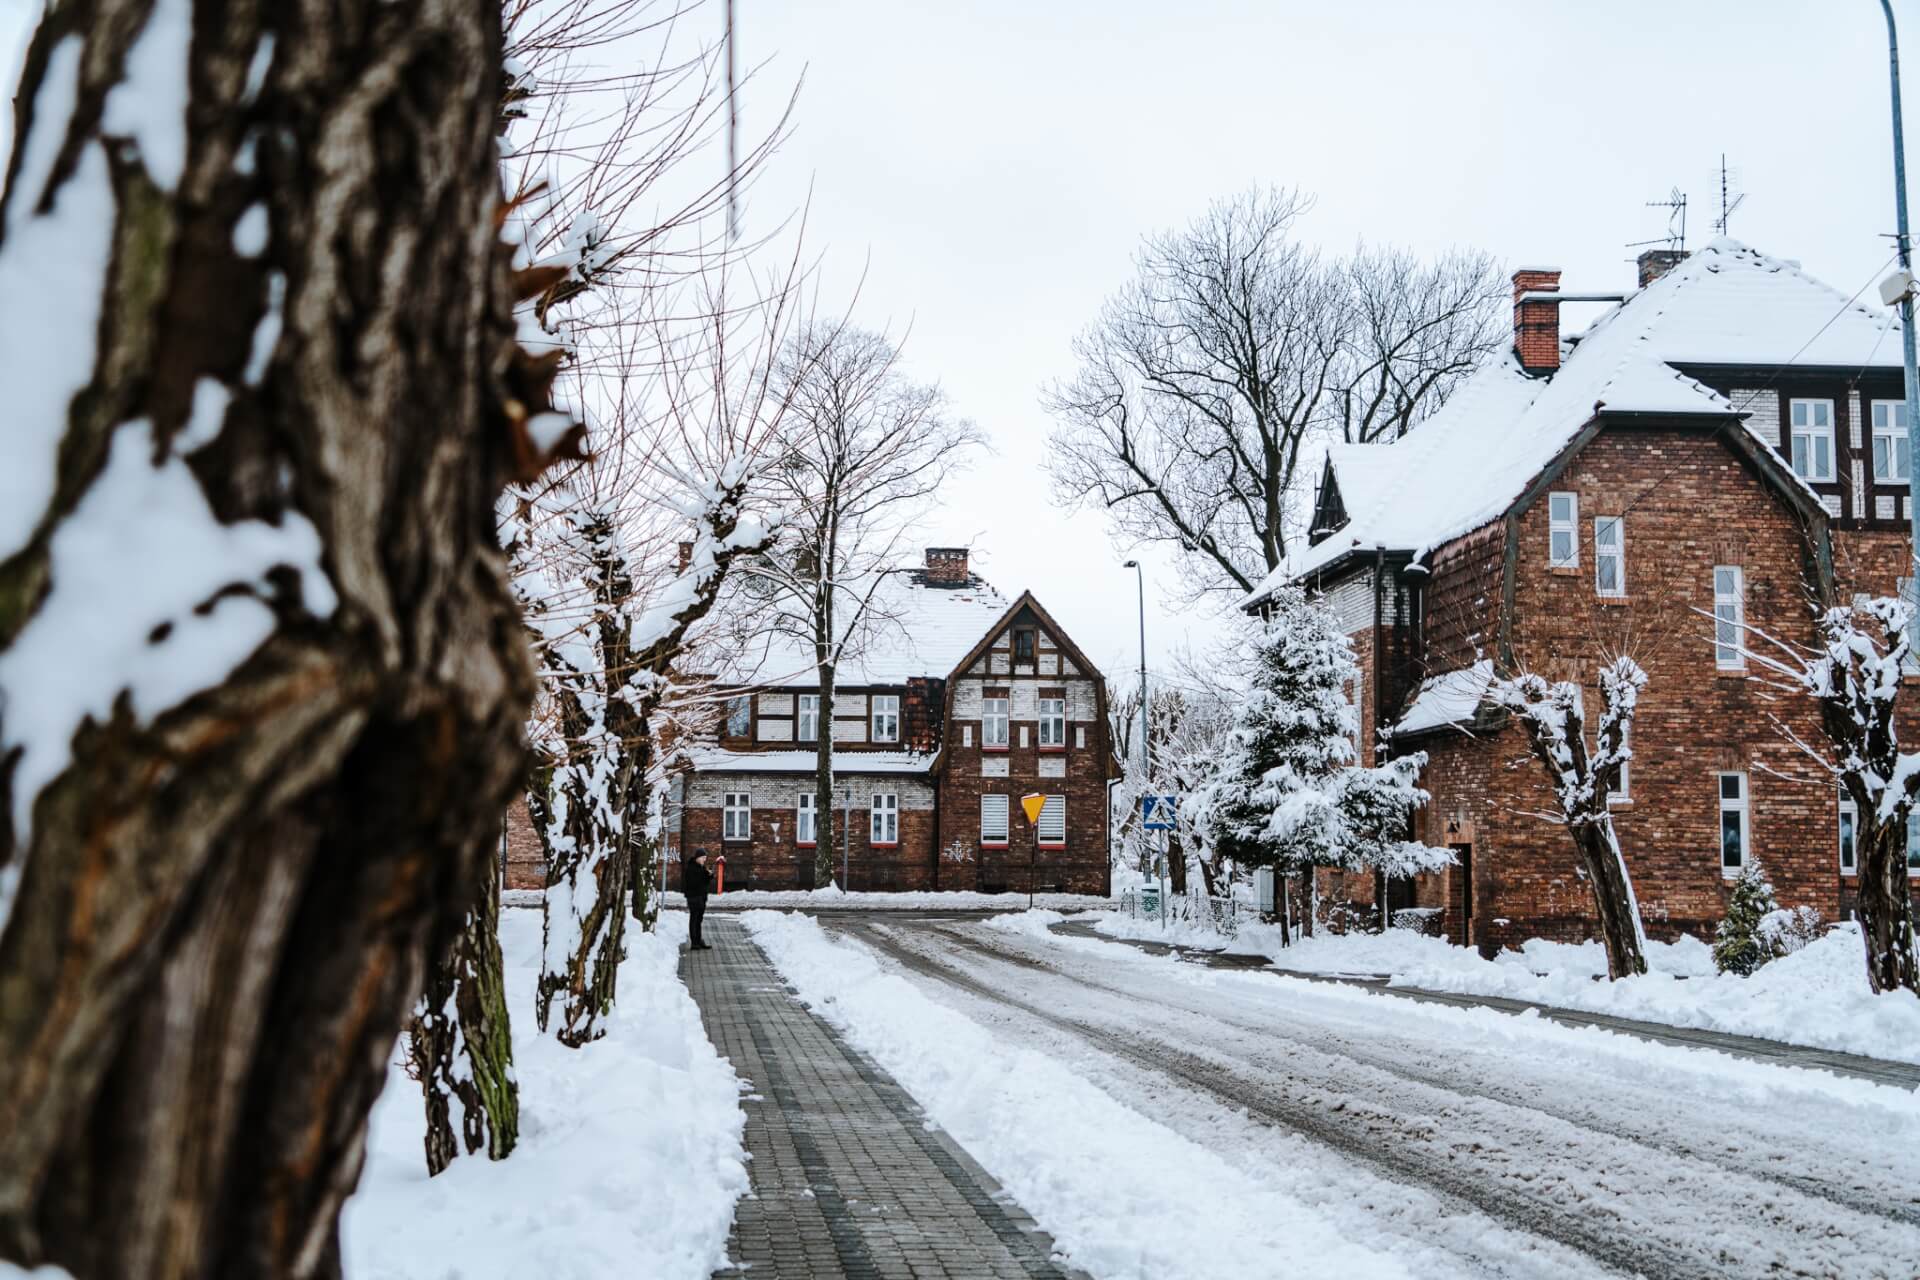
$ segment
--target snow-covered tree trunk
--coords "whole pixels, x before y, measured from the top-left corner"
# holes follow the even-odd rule
[[[651,726],[643,716],[634,741],[627,745],[633,764],[634,780],[628,795],[626,826],[630,856],[629,879],[632,915],[644,931],[651,931],[657,922],[659,910],[660,834],[662,819],[660,781],[655,775],[656,758],[655,743]]]
[[[92,1277],[337,1276],[338,1214],[364,1162],[366,1116],[431,963],[455,939],[520,767],[531,676],[493,533],[491,509],[525,413],[547,405],[514,349],[508,260],[496,247],[499,8],[439,1],[231,6],[181,0],[62,0],[45,17],[25,60],[0,238],[0,377],[9,401],[0,454],[9,485],[0,528],[0,1032],[0,1258]]]
[[[1592,893],[1611,980],[1646,972],[1645,935],[1630,877],[1614,828],[1607,795],[1617,783],[1621,766],[1631,755],[1627,745],[1639,694],[1647,682],[1643,670],[1624,654],[1602,668],[1599,679],[1603,708],[1595,751],[1588,753],[1580,689],[1569,682],[1553,683],[1532,673],[1494,682],[1493,695],[1518,718],[1553,790],[1560,816],[1575,845]]]
[[[510,1027],[499,939],[499,899],[497,878],[490,867],[452,950],[434,972],[408,1034],[409,1068],[422,1085],[428,1121],[424,1150],[430,1175],[442,1172],[464,1150],[468,1155],[485,1149],[490,1159],[505,1159],[518,1139],[518,1090],[513,1071]],[[457,1132],[451,1113],[456,1101],[461,1111]]]

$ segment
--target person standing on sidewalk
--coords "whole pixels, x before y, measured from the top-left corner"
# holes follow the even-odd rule
[[[712,949],[702,939],[702,925],[713,877],[707,866],[708,852],[703,848],[695,850],[691,861],[683,868],[682,885],[689,912],[689,950]]]

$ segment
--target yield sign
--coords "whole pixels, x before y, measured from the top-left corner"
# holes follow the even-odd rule
[[[1030,824],[1036,823],[1043,809],[1046,797],[1038,792],[1022,796],[1021,803]]]

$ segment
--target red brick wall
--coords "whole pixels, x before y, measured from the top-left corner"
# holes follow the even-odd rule
[[[794,809],[756,804],[751,817],[751,842],[723,842],[721,808],[690,805],[683,811],[681,845],[687,851],[703,848],[726,859],[726,887],[733,889],[788,890],[817,887],[812,880],[816,848],[797,845]],[[932,889],[933,811],[902,808],[899,814],[899,841],[897,847],[872,846],[869,809],[856,802],[846,823],[847,811],[837,808],[833,814],[832,855],[835,883],[840,880],[843,860],[842,823],[847,837],[844,846],[851,891]],[[677,890],[681,881],[678,862],[668,866],[668,887]],[[812,781],[795,776],[792,789],[796,792]]]
[[[504,817],[507,848],[505,887],[512,889],[543,888],[545,883],[544,857],[526,805],[524,795],[515,794]]]
[[[1735,562],[1745,570],[1747,621],[1785,639],[1810,639],[1801,527],[1796,516],[1722,444],[1697,432],[1611,428],[1594,439],[1550,488],[1579,493],[1582,546],[1577,570],[1547,568],[1548,505],[1543,494],[1521,517],[1512,638],[1520,666],[1583,684],[1590,717],[1601,705],[1593,674],[1603,656],[1625,649],[1650,675],[1634,730],[1629,803],[1616,807],[1615,821],[1650,935],[1708,934],[1724,913],[1727,889],[1718,865],[1718,770],[1744,772],[1748,778],[1750,849],[1760,857],[1785,905],[1811,904],[1832,918],[1841,910],[1835,840],[1836,794],[1780,732],[1775,716],[1802,734],[1818,735],[1811,703],[1778,696],[1758,680],[1717,672],[1711,640],[1712,566]],[[1534,815],[1555,809],[1540,770],[1515,726],[1473,741],[1454,733],[1413,744],[1431,753],[1424,783],[1435,797],[1427,839],[1449,844],[1448,823],[1471,839],[1474,943],[1501,946],[1535,935],[1573,940],[1591,935],[1592,900],[1565,829]],[[1625,513],[1626,600],[1603,602],[1593,591],[1591,519]],[[1448,934],[1465,942],[1460,915],[1464,875],[1447,875]]]

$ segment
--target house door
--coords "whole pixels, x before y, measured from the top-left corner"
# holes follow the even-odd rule
[[[1456,859],[1456,865],[1449,870],[1449,891],[1450,941],[1462,946],[1474,945],[1473,910],[1472,844],[1453,844],[1448,847]]]

